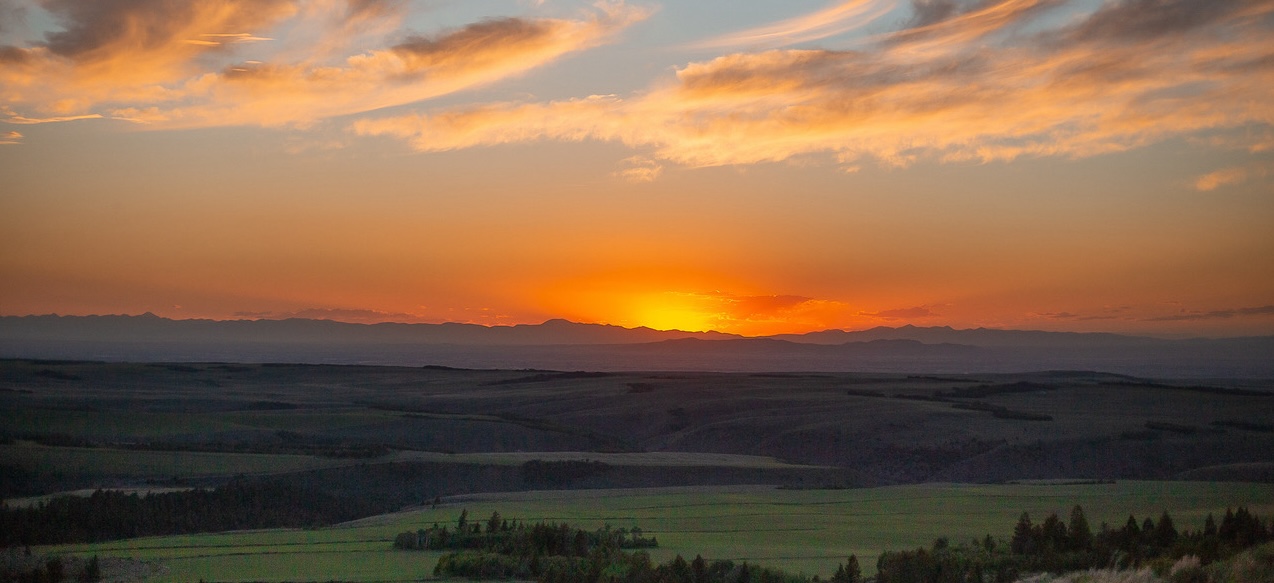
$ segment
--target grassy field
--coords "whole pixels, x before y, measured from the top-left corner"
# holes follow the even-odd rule
[[[595,461],[617,466],[694,467],[770,468],[797,468],[818,467],[799,464],[789,464],[771,457],[730,454],[687,452],[602,453],[594,452],[517,452],[450,454],[414,451],[395,452],[383,459],[395,461],[417,461],[487,465],[519,465],[533,460],[546,461]]]
[[[288,472],[351,464],[357,462],[303,455],[133,450],[102,448],[53,447],[24,442],[0,446],[0,459],[19,467],[32,468],[55,468],[63,473],[119,477],[195,477]]]
[[[1037,519],[1082,503],[1093,526],[1170,511],[1182,528],[1198,528],[1206,514],[1242,504],[1267,517],[1274,513],[1274,485],[1134,480],[1267,480],[1274,444],[1274,385],[1267,381],[1147,381],[1098,373],[1029,373],[998,375],[623,373],[610,374],[356,366],[82,363],[0,361],[0,467],[15,479],[0,481],[4,497],[25,499],[104,486],[139,489],[216,484],[238,473],[296,485],[310,483],[390,509],[451,493],[547,488],[715,484],[854,485],[846,490],[783,490],[751,486],[648,490],[588,490],[452,497],[441,508],[384,515],[337,527],[156,538],[57,548],[55,552],[131,556],[164,564],[166,572],[155,581],[414,580],[431,572],[436,555],[391,551],[395,533],[454,520],[463,507],[476,519],[497,510],[510,519],[568,521],[586,528],[639,526],[660,539],[659,561],[677,554],[740,559],[826,577],[851,552],[871,571],[879,551],[927,545],[942,535],[959,542],[988,534],[1005,537],[1023,509]],[[595,474],[523,472],[517,466],[529,461],[593,460],[609,465]],[[1072,477],[1119,479],[1114,484],[935,485],[939,482],[995,482]],[[389,452],[369,459],[322,457],[350,452]]]
[[[120,415],[118,411],[89,411],[34,409],[0,409],[0,421],[8,431],[65,434],[88,438],[166,438],[223,432],[259,430],[317,431],[371,425],[399,418],[399,414],[355,408],[326,408],[314,410],[179,412],[130,411],[128,415]]]
[[[318,530],[280,530],[140,539],[103,544],[53,547],[50,552],[134,557],[163,563],[167,571],[150,581],[260,581],[309,580],[410,581],[431,573],[437,554],[391,550],[393,535],[438,523],[454,523],[463,508],[475,519],[498,511],[507,518],[528,521],[565,521],[588,528],[637,526],[659,539],[660,548],[651,553],[660,562],[677,554],[744,560],[809,574],[829,575],[850,552],[858,555],[867,572],[873,572],[878,552],[930,544],[936,537],[949,536],[955,542],[990,533],[1006,538],[1020,513],[1026,510],[1039,521],[1049,512],[1068,513],[1073,504],[1081,504],[1095,528],[1103,522],[1120,525],[1131,511],[1140,519],[1169,510],[1179,528],[1199,529],[1207,513],[1223,513],[1227,506],[1245,505],[1261,516],[1274,515],[1274,486],[1238,483],[1128,481],[1110,484],[949,485],[935,484],[847,490],[778,490],[762,487],[742,487],[526,493],[469,496],[447,500],[440,508],[397,513]]]
[[[1145,381],[1097,373],[1029,373],[1002,375],[802,374],[633,373],[601,374],[347,366],[281,366],[198,363],[187,364],[61,363],[0,360],[0,439],[108,447],[129,444],[208,451],[227,444],[264,453],[315,453],[319,447],[380,448],[427,452],[416,460],[509,465],[526,459],[519,452],[598,452],[707,453],[755,457],[711,465],[756,468],[760,457],[795,464],[852,468],[853,478],[828,482],[865,486],[943,481],[983,482],[1078,476],[1119,479],[1181,479],[1192,471],[1224,464],[1233,471],[1208,478],[1263,480],[1242,464],[1267,463],[1274,439],[1267,420],[1274,417],[1274,386],[1268,381]],[[29,496],[96,486],[93,473],[60,479],[50,473],[77,474],[46,463],[34,467],[0,449],[0,464],[28,469],[33,477],[4,496]],[[182,473],[160,464],[128,486],[147,485]],[[615,465],[699,465],[697,460],[630,458]],[[449,453],[479,455],[465,460],[443,458]]]

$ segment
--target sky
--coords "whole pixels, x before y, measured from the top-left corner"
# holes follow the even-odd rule
[[[907,325],[1116,332],[1168,337],[1274,335],[1274,0],[602,0],[0,0],[0,315],[153,313],[170,318],[244,319],[306,317],[362,322],[538,323],[548,319],[756,335]]]

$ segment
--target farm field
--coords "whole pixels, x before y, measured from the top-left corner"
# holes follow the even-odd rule
[[[170,477],[191,478],[288,472],[347,465],[355,462],[302,455],[176,451],[154,451],[102,448],[56,447],[21,442],[8,445],[0,445],[0,458],[18,467],[53,468],[68,474],[98,475],[119,478],[155,478]]]
[[[1198,529],[1209,512],[1219,515],[1228,507],[1243,505],[1260,515],[1274,514],[1274,484],[1122,481],[1114,483],[977,485],[929,484],[843,490],[789,490],[752,486],[504,493],[447,498],[439,508],[410,510],[326,528],[303,530],[275,530],[149,538],[90,545],[69,545],[42,549],[54,553],[130,557],[162,563],[165,571],[148,582],[305,580],[412,581],[432,572],[436,553],[392,550],[392,538],[399,532],[455,522],[463,509],[475,520],[497,511],[506,518],[527,521],[564,521],[586,528],[639,528],[661,542],[651,555],[660,562],[678,554],[742,560],[825,577],[850,553],[857,554],[867,573],[873,572],[878,552],[924,546],[945,535],[955,542],[990,534],[1005,539],[1023,510],[1039,521],[1051,511],[1064,516],[1074,504],[1082,505],[1095,529],[1103,522],[1119,525],[1133,512],[1139,519],[1169,511],[1179,528]]]
[[[102,543],[39,547],[44,552],[136,558],[160,566],[150,581],[411,581],[431,574],[438,554],[392,550],[395,534],[454,521],[466,508],[474,521],[497,511],[508,519],[562,521],[587,529],[639,527],[661,542],[652,557],[660,562],[676,555],[739,560],[826,577],[852,552],[870,574],[879,552],[926,546],[944,535],[957,543],[987,534],[1006,539],[1023,510],[1040,522],[1050,511],[1066,517],[1074,503],[1084,506],[1093,528],[1170,512],[1180,529],[1199,529],[1207,513],[1244,505],[1262,517],[1274,514],[1270,451],[1274,451],[1274,386],[1267,381],[1179,381],[1079,372],[921,376],[890,374],[617,373],[307,365],[154,364],[0,361],[0,488],[9,507],[28,507],[62,493],[83,496],[100,487],[141,494],[238,485],[254,492],[283,492],[298,508],[348,509],[313,521],[249,522],[261,512],[239,513],[234,526],[146,527],[153,533],[310,524],[330,526],[135,538]]]
[[[748,483],[856,487],[929,482],[996,482],[1046,478],[1175,479],[1264,480],[1274,443],[1274,387],[1263,381],[1193,381],[1151,380],[1088,372],[920,376],[893,374],[604,373],[351,366],[85,363],[0,360],[0,464],[21,472],[22,479],[3,485],[6,499],[99,487],[149,486],[189,478],[315,470],[353,464],[430,463],[510,467],[529,461],[595,460],[617,467],[717,468],[699,473],[705,484]],[[618,471],[589,488],[670,485],[649,479],[628,481]],[[420,488],[442,496],[470,491],[458,483]],[[759,479],[733,469],[778,469],[787,474]],[[794,467],[837,467],[837,475],[788,472]],[[493,490],[539,489],[543,485],[509,480]]]

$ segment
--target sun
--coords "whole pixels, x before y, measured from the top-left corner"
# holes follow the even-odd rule
[[[704,304],[703,300],[695,295],[675,292],[665,292],[644,295],[637,298],[627,319],[634,324],[660,330],[678,330],[692,332],[716,330],[721,326],[721,315]]]

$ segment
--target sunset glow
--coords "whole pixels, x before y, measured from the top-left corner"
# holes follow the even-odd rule
[[[1105,331],[1171,336],[1274,335],[1274,0],[804,0],[797,2],[589,0],[422,2],[383,0],[0,0],[0,315],[152,313],[174,318],[326,318],[354,321],[537,323],[550,319],[758,335],[902,325]]]

